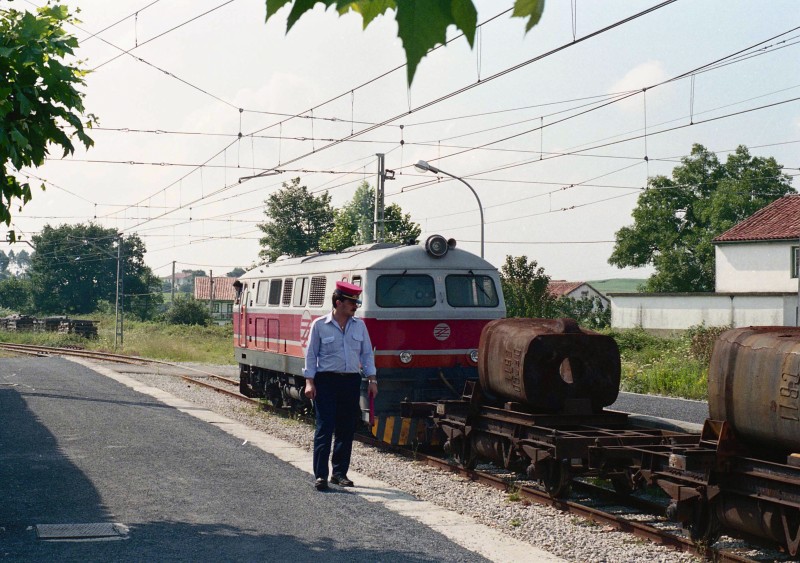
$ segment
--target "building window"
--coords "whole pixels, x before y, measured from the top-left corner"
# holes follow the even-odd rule
[[[791,277],[796,279],[798,276],[798,263],[800,263],[800,247],[794,245],[791,250]]]

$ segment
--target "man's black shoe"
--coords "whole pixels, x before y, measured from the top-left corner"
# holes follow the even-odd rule
[[[352,481],[345,476],[339,475],[333,475],[331,478],[331,483],[345,487],[353,487],[354,485],[353,481]]]
[[[317,478],[315,481],[315,486],[316,490],[321,491],[327,490],[328,488],[328,484],[326,479],[322,478]]]

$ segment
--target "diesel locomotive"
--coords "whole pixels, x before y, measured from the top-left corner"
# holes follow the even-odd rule
[[[488,322],[505,316],[506,311],[498,272],[488,261],[457,247],[455,240],[434,234],[422,244],[404,245],[377,243],[353,247],[338,253],[322,253],[276,260],[243,274],[236,283],[237,299],[234,309],[234,350],[240,369],[240,389],[243,395],[266,398],[274,405],[302,411],[311,406],[303,394],[304,350],[313,320],[331,311],[331,295],[337,281],[344,281],[363,287],[362,304],[357,314],[367,326],[374,349],[380,391],[371,405],[365,383],[362,387],[361,411],[374,436],[391,444],[429,443],[432,439],[431,429],[421,418],[401,413],[402,402],[420,402],[459,397],[467,381],[477,379],[478,347],[481,331]]]

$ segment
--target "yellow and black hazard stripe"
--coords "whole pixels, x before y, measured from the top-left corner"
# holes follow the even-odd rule
[[[395,416],[376,416],[371,431],[374,437],[389,444],[401,446],[426,444],[431,445],[437,445],[441,444],[440,432],[433,428],[428,427],[426,418],[414,418]]]

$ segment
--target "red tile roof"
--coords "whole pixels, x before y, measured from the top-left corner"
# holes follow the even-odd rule
[[[577,289],[587,283],[582,281],[572,282],[561,280],[550,280],[548,287],[548,293],[554,297],[559,297],[568,295],[571,292]]]
[[[781,197],[715,238],[712,242],[755,241],[780,240],[796,239],[800,238],[800,195],[794,194]]]
[[[215,301],[235,301],[235,291],[232,284],[236,281],[236,277],[215,277],[213,278],[214,284],[214,292],[213,297]],[[198,300],[204,300],[206,301],[210,299],[210,277],[196,277],[194,280],[194,298]]]

